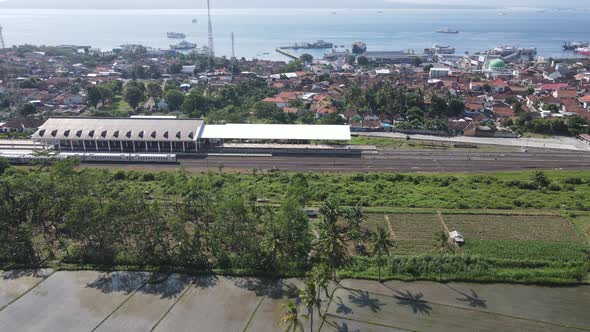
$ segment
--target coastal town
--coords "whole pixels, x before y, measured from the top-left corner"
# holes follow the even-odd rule
[[[78,116],[100,116],[127,117],[133,115],[171,115],[179,117],[200,117],[211,123],[251,123],[348,124],[353,132],[368,131],[391,131],[411,134],[456,135],[491,137],[516,137],[529,134],[578,136],[587,139],[590,116],[590,58],[557,59],[534,57],[534,51],[503,47],[472,55],[454,55],[451,47],[436,45],[419,54],[412,52],[371,52],[359,43],[353,45],[353,52],[334,49],[318,60],[305,53],[289,61],[252,60],[209,56],[196,51],[191,53],[150,49],[140,45],[126,45],[111,51],[102,51],[86,46],[37,47],[28,45],[0,50],[0,131],[15,137],[29,137],[49,117]],[[218,102],[224,95],[247,89],[253,95],[234,102]],[[310,43],[299,47],[315,47]]]
[[[590,332],[590,42],[586,3],[582,0],[518,0],[495,4],[448,1],[334,0],[314,1],[128,0],[0,0],[0,309],[0,331],[143,331],[368,332],[405,331]]]

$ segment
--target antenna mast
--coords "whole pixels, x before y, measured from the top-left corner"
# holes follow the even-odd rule
[[[1,25],[0,28],[0,49],[2,49],[6,48],[5,43],[4,37],[3,34],[3,29]]]
[[[231,34],[232,53],[232,58],[233,58],[237,57],[235,55],[235,37],[233,31]]]
[[[210,55],[213,56],[215,52],[214,51],[214,43],[213,30],[211,17],[211,13],[210,0],[207,0],[208,18],[208,34],[209,40],[208,44]]]

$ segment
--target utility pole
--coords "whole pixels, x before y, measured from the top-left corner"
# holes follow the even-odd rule
[[[3,29],[1,25],[0,27],[0,49],[2,49],[6,48],[5,42],[3,34]]]
[[[235,53],[235,37],[233,32],[231,32],[231,36],[232,52],[232,59],[236,58]]]
[[[209,50],[211,56],[214,56],[215,53],[214,48],[214,42],[213,31],[211,15],[211,11],[210,0],[207,0],[208,18],[208,34],[209,40],[208,44]]]

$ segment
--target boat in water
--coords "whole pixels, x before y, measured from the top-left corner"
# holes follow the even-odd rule
[[[182,39],[186,38],[186,35],[183,33],[171,32],[167,32],[167,37],[171,39]]]
[[[196,18],[192,20],[192,23],[197,23],[198,21]]]
[[[590,45],[590,43],[586,42],[578,41],[567,41],[569,42],[565,42],[563,46],[564,50],[575,50],[579,48],[589,47]]]
[[[197,48],[197,44],[188,42],[186,41],[181,41],[180,43],[172,45],[170,45],[170,48],[173,50],[192,50],[196,48]]]
[[[424,49],[424,53],[433,55],[436,54],[454,54],[456,50],[455,48],[448,46],[450,45],[445,45],[433,44],[432,48],[428,48]]]
[[[445,28],[437,30],[436,32],[438,33],[451,34],[459,34],[459,30],[451,30],[450,28],[446,27]]]
[[[333,48],[334,44],[330,42],[326,42],[323,40],[318,40],[318,41],[310,43],[304,42],[306,43],[296,43],[289,47],[289,48],[294,49],[329,49]]]
[[[357,41],[352,44],[352,53],[357,54],[363,54],[367,51],[367,47],[366,43],[361,41]]]
[[[576,54],[590,56],[590,47],[579,47],[581,48],[577,48],[575,51]]]

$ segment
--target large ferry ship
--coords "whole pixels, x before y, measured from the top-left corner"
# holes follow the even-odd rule
[[[428,48],[424,49],[424,53],[427,54],[454,54],[456,50],[455,48],[448,46],[450,45],[445,45],[433,44],[432,48]]]
[[[585,55],[590,56],[590,47],[580,47],[582,48],[577,48],[575,51],[576,54]]]
[[[170,45],[170,48],[173,50],[191,50],[197,48],[197,44],[188,42],[186,41],[181,41],[180,43],[172,45]]]
[[[363,54],[367,51],[367,47],[366,43],[361,41],[357,41],[352,44],[352,53],[357,54]]]
[[[438,33],[451,34],[459,34],[459,30],[451,30],[450,28],[446,27],[445,28],[437,30],[436,32]]]
[[[319,41],[309,43],[305,42],[306,43],[297,43],[293,44],[290,48],[295,49],[331,49],[334,45],[333,43],[324,41],[325,40],[317,40]]]
[[[564,43],[563,48],[566,50],[575,50],[579,48],[589,47],[590,45],[590,43],[586,42],[578,41],[569,41]]]
[[[167,32],[167,37],[171,39],[182,39],[186,38],[186,35],[183,33],[171,32]]]

